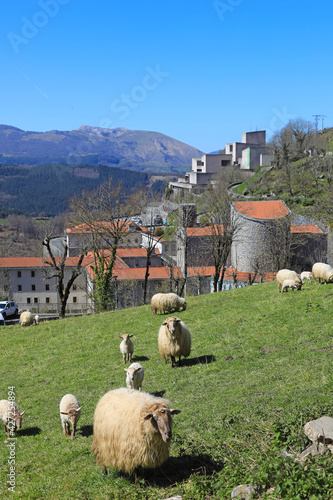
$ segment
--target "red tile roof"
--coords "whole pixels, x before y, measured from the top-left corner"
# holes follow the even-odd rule
[[[320,234],[324,234],[324,232],[319,228],[315,225],[298,225],[296,226],[291,226],[291,233],[302,233]]]
[[[50,260],[50,259],[39,257],[11,257],[9,258],[0,258],[0,268],[28,268],[51,267],[45,263],[45,260]],[[74,267],[78,264],[79,257],[68,257],[65,262],[66,267]],[[92,259],[88,257],[85,257],[82,262],[82,266],[85,266],[92,262]],[[56,259],[60,261],[60,258]]]
[[[132,247],[130,248],[118,248],[117,250],[117,254],[120,258],[137,257],[146,257],[147,255],[147,251],[145,248],[139,247]],[[154,255],[160,255],[160,253],[157,247],[155,247],[153,256]]]
[[[290,214],[290,211],[284,203],[283,201],[253,201],[251,202],[233,202],[234,207],[238,213],[244,216],[252,219],[265,220],[269,220],[283,218]]]
[[[222,224],[218,224],[213,226],[197,227],[188,227],[186,230],[188,236],[191,237],[197,237],[210,236],[213,234],[223,234],[223,226]],[[213,227],[217,228],[216,229],[213,233],[212,227]]]
[[[130,228],[133,231],[148,232],[147,228],[139,226],[132,222],[124,222],[120,220],[115,222],[105,221],[97,222],[90,224],[92,225],[84,224],[78,225],[73,227],[69,226],[66,230],[66,234],[75,233],[83,233],[87,234],[91,233],[95,223],[96,230],[101,231],[102,228],[109,230],[113,224],[120,229],[127,232]]]

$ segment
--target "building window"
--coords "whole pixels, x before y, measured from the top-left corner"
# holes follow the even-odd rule
[[[29,298],[27,298],[27,304],[30,304],[31,303],[31,299]]]
[[[31,277],[35,277],[35,271],[31,271]]]
[[[50,303],[50,298],[48,297],[46,297],[46,302],[47,304]]]
[[[20,278],[21,278],[21,271],[18,271],[17,273],[17,277]]]
[[[221,162],[221,166],[230,166],[230,160],[222,160]]]
[[[35,284],[32,284],[31,287],[31,291],[35,291],[36,289],[36,288]]]
[[[45,286],[45,290],[48,291],[49,291],[50,287],[49,289],[49,284],[46,284]]]
[[[18,292],[22,292],[22,285],[18,285]]]
[[[199,173],[202,172],[202,169],[197,169],[198,174]]]
[[[77,298],[75,295],[73,298],[73,303],[76,303],[77,302]]]
[[[233,145],[230,145],[229,148],[230,152],[233,152]]]
[[[34,303],[38,303],[38,297],[34,297]]]
[[[75,284],[74,283],[72,289],[75,290],[77,290],[77,285]]]
[[[203,166],[204,164],[201,160],[197,160],[197,166]]]

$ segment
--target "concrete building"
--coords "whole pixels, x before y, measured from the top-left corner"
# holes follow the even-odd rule
[[[220,173],[223,169],[232,165],[237,166],[244,171],[253,172],[256,166],[271,165],[273,157],[268,154],[266,143],[266,131],[247,132],[242,134],[242,142],[235,142],[226,144],[225,149],[225,153],[211,154],[206,154],[199,158],[192,158],[192,170],[186,173],[184,178],[178,178],[178,181],[169,183],[169,187],[176,193],[185,194],[185,192],[191,192],[195,194],[201,194],[207,187],[209,183],[216,174]]]

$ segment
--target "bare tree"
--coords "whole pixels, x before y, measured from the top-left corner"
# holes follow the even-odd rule
[[[70,203],[71,217],[74,224],[81,226],[82,232],[86,237],[84,243],[85,247],[89,246],[92,250],[94,262],[91,267],[94,272],[94,298],[96,311],[106,310],[112,307],[111,294],[111,285],[117,249],[132,230],[129,226],[129,221],[134,212],[134,208],[130,196],[126,198],[120,185],[113,185],[111,178],[91,192],[85,191],[78,197],[73,198]]]
[[[46,247],[47,255],[44,259],[45,264],[49,265],[50,269],[45,274],[46,279],[56,278],[56,286],[60,301],[59,317],[64,318],[66,313],[66,307],[70,292],[75,280],[82,273],[82,262],[85,255],[84,250],[78,258],[74,268],[66,266],[68,259],[68,248],[66,240],[63,241],[63,253],[62,257],[56,257],[54,254],[53,248],[51,243],[53,238],[50,236],[46,236],[43,241],[43,245]],[[70,274],[67,280],[66,272]]]

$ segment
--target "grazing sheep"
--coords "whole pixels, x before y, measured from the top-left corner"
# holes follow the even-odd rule
[[[159,328],[158,339],[158,345],[159,351],[166,363],[169,356],[171,357],[171,368],[175,367],[175,357],[179,357],[179,366],[181,366],[181,356],[188,357],[191,350],[191,335],[188,328],[182,320],[174,316],[173,316],[166,319]]]
[[[280,292],[284,281],[289,279],[293,279],[297,283],[301,284],[301,281],[296,272],[286,269],[282,269],[277,272],[276,276],[276,280],[278,288]]]
[[[312,270],[312,274],[313,278],[316,282],[317,284],[317,278],[319,283],[323,282],[322,281],[326,284],[327,283],[332,283],[333,281],[333,269],[330,265],[323,263],[318,263],[320,262],[313,264]]]
[[[311,281],[312,277],[312,273],[309,271],[303,271],[300,276],[302,284],[304,284],[305,280]]]
[[[301,283],[299,283],[292,279],[287,279],[289,280],[284,280],[281,292],[283,293],[284,290],[288,291],[289,288],[292,291],[296,289],[299,290],[301,290]]]
[[[20,316],[20,323],[22,327],[27,326],[29,326],[33,324],[33,316],[31,312],[29,311],[23,311]]]
[[[186,300],[180,297],[174,293],[156,293],[151,299],[151,305],[152,315],[154,315],[158,312],[163,314],[164,313],[168,313],[177,312],[181,310],[181,308],[186,311]]]
[[[39,323],[39,315],[35,315],[35,324],[38,325]]]
[[[180,410],[171,409],[168,401],[162,398],[155,397],[150,394],[124,388],[120,388],[106,393],[97,404],[94,415],[94,425],[92,449],[98,464],[102,466],[105,474],[107,466],[113,466],[129,474],[135,469],[140,466],[147,468],[156,468],[166,461],[169,455],[169,447],[172,434],[172,414],[180,414]]]
[[[121,343],[120,344],[120,350],[123,356],[123,361],[125,364],[126,360],[126,354],[128,357],[128,361],[130,361],[131,362],[134,349],[134,346],[132,340],[131,342],[131,337],[133,337],[133,335],[127,334],[122,334],[124,335],[118,337],[123,339]]]
[[[63,429],[64,436],[70,436],[70,424],[72,424],[72,430],[71,439],[73,440],[75,437],[76,426],[78,421],[80,417],[80,413],[81,407],[77,399],[74,395],[70,394],[66,394],[61,400],[60,405],[60,416]]]
[[[132,363],[127,369],[125,368],[123,369],[127,372],[126,381],[127,388],[132,389],[137,389],[141,392],[142,382],[144,378],[144,370],[140,363]]]
[[[10,438],[12,434],[17,430],[15,429],[20,429],[22,425],[22,417],[26,411],[20,412],[18,405],[14,401],[2,400],[0,402],[0,418],[4,423],[8,438]]]

